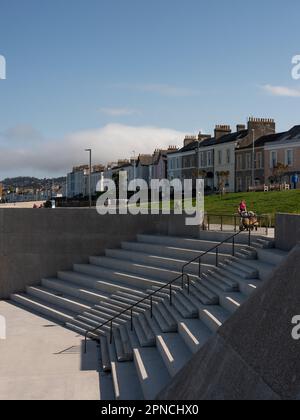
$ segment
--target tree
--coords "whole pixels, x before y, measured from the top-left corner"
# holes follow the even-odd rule
[[[274,166],[273,171],[272,177],[271,177],[276,184],[277,182],[281,184],[283,180],[284,177],[288,171],[288,165],[285,165],[281,163],[277,163],[277,164],[278,165]]]
[[[230,174],[230,172],[228,171],[220,171],[222,172],[217,172],[218,180],[218,189],[220,193],[222,199],[223,194],[224,196],[226,184],[228,183],[228,178]]]

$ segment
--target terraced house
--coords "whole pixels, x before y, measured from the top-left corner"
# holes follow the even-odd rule
[[[268,141],[265,145],[264,155],[265,165],[265,177],[264,182],[267,184],[271,182],[285,182],[288,184],[294,184],[294,176],[297,175],[300,179],[300,126],[298,125],[287,132],[278,134],[272,142]],[[281,171],[280,177],[276,172],[276,168],[280,163]],[[299,181],[298,186],[299,188]]]

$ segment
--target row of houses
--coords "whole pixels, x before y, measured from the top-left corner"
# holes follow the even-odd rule
[[[296,126],[286,132],[276,134],[276,122],[272,119],[249,118],[247,125],[238,125],[233,133],[229,125],[217,125],[214,132],[214,136],[200,134],[194,137],[186,137],[183,149],[172,153],[168,157],[168,179],[179,178],[183,180],[197,177],[204,178],[206,191],[217,191],[224,189],[229,192],[243,192],[253,189],[258,190],[279,183],[293,184],[300,174],[300,126]]]
[[[92,192],[95,193],[98,182],[105,179],[115,179],[121,171],[126,173],[129,182],[135,179],[143,179],[149,184],[152,179],[180,179],[180,180],[201,178],[205,179],[205,187],[207,192],[225,190],[229,192],[243,192],[252,189],[262,189],[277,182],[291,184],[298,181],[297,175],[300,175],[300,125],[294,127],[289,131],[281,133],[276,133],[276,124],[273,119],[253,118],[248,119],[247,125],[239,124],[234,131],[227,125],[216,125],[213,135],[200,133],[195,136],[185,136],[182,149],[171,145],[167,150],[161,149],[155,150],[153,154],[145,155],[140,155],[136,158],[110,163],[105,166],[97,165],[92,168],[91,179]],[[67,176],[66,195],[71,198],[81,196],[87,196],[89,189],[89,166],[78,166]]]

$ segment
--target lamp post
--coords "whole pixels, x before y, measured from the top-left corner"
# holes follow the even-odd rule
[[[91,184],[92,166],[92,149],[85,149],[85,151],[89,153],[89,183],[88,181],[89,188],[89,206],[91,209],[92,205],[92,197]]]
[[[256,130],[252,129],[252,141],[253,145],[252,158],[252,186],[254,189],[255,185],[255,131]]]

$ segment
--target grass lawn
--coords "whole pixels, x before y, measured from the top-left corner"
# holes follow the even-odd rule
[[[272,216],[272,220],[274,222],[275,214],[279,212],[290,213],[296,213],[300,214],[300,190],[290,190],[292,191],[264,192],[238,193],[232,193],[225,195],[222,199],[217,195],[205,197],[205,212],[212,214],[233,214],[237,212],[238,206],[242,199],[246,199],[248,210],[251,210],[260,215],[267,214]]]

